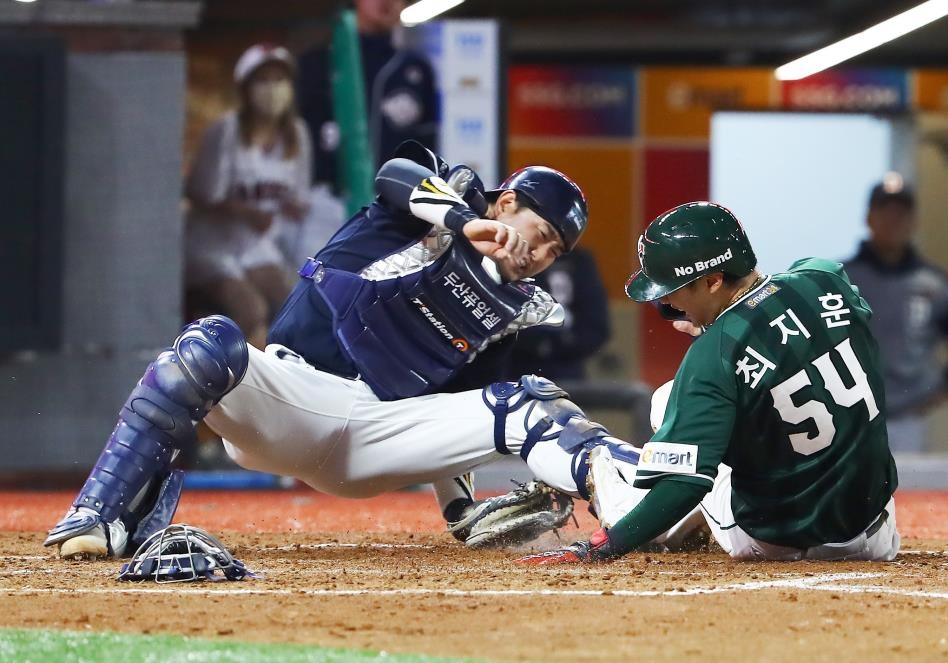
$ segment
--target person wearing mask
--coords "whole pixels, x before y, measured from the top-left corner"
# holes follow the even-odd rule
[[[290,269],[278,244],[281,224],[299,222],[306,216],[310,177],[311,143],[308,130],[295,111],[292,79],[296,68],[292,55],[282,46],[256,44],[245,51],[236,64],[233,77],[238,91],[238,107],[222,117],[206,130],[186,183],[186,197],[190,204],[186,233],[186,287],[214,310],[234,319],[252,346],[263,348],[270,320],[291,289]]]

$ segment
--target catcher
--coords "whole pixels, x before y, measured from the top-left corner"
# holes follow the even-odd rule
[[[900,546],[893,499],[898,475],[887,441],[883,384],[877,344],[867,325],[872,312],[838,263],[813,258],[797,261],[787,272],[767,276],[756,271],[756,256],[739,221],[726,209],[705,201],[679,206],[653,220],[637,244],[641,268],[625,285],[628,296],[637,302],[657,301],[686,316],[674,325],[697,336],[671,383],[653,396],[653,424],[661,426],[642,450],[637,468],[621,467],[603,447],[592,452],[592,466],[602,468],[595,481],[627,496],[613,498],[613,507],[626,513],[586,541],[520,560],[528,565],[608,560],[633,550],[700,508],[717,543],[736,560],[893,560]]]
[[[227,453],[244,468],[297,477],[318,491],[349,497],[367,497],[414,484],[432,482],[451,533],[471,545],[488,545],[515,533],[527,538],[565,521],[571,511],[570,499],[534,482],[500,498],[475,504],[469,471],[506,454],[519,454],[546,484],[571,495],[588,497],[586,457],[592,444],[609,444],[619,458],[630,451],[593,423],[552,383],[527,375],[518,383],[499,382],[505,352],[523,326],[559,323],[563,310],[550,296],[527,280],[576,244],[587,223],[587,202],[578,186],[557,170],[535,165],[515,172],[497,189],[487,192],[474,172],[462,165],[453,169],[419,143],[407,143],[376,174],[377,198],[350,219],[320,252],[300,268],[300,279],[271,328],[266,352],[248,346],[239,328],[228,318],[214,315],[188,324],[174,342],[151,363],[125,403],[105,448],[64,518],[50,532],[46,542],[68,558],[121,556],[170,523],[180,496],[182,473],[171,466],[179,451],[194,443],[196,422],[203,420],[224,439]]]

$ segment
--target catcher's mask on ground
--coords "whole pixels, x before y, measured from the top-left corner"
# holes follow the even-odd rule
[[[160,530],[145,540],[129,561],[123,565],[117,580],[143,580],[152,579],[159,583],[182,582],[198,580],[241,580],[246,577],[257,577],[247,570],[241,561],[236,560],[220,541],[205,530],[183,524],[176,524]]]
[[[658,300],[707,274],[720,272],[738,277],[746,276],[756,267],[757,259],[742,226],[730,211],[719,205],[702,201],[688,203],[674,208],[653,220],[638,241],[638,253],[641,269],[632,275],[626,285],[626,293],[633,300],[643,302]]]

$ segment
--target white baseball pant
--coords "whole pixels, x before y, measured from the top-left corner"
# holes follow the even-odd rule
[[[494,415],[484,402],[481,390],[424,396],[394,401],[380,401],[366,383],[319,371],[282,346],[270,345],[262,352],[250,346],[249,368],[242,382],[212,409],[204,421],[223,438],[228,456],[245,468],[297,478],[319,491],[343,497],[367,497],[421,483],[434,482],[442,508],[455,497],[463,496],[453,478],[502,457],[494,445]],[[573,454],[562,450],[554,439],[538,443],[530,453],[527,463],[540,479],[565,492],[578,495],[571,469]],[[505,429],[507,448],[518,454],[527,434],[522,410],[507,417]]]

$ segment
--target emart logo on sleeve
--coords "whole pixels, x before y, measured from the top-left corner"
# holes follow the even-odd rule
[[[697,464],[698,447],[694,445],[664,442],[649,442],[644,445],[638,464],[638,469],[656,472],[668,472],[680,474],[696,474]]]

